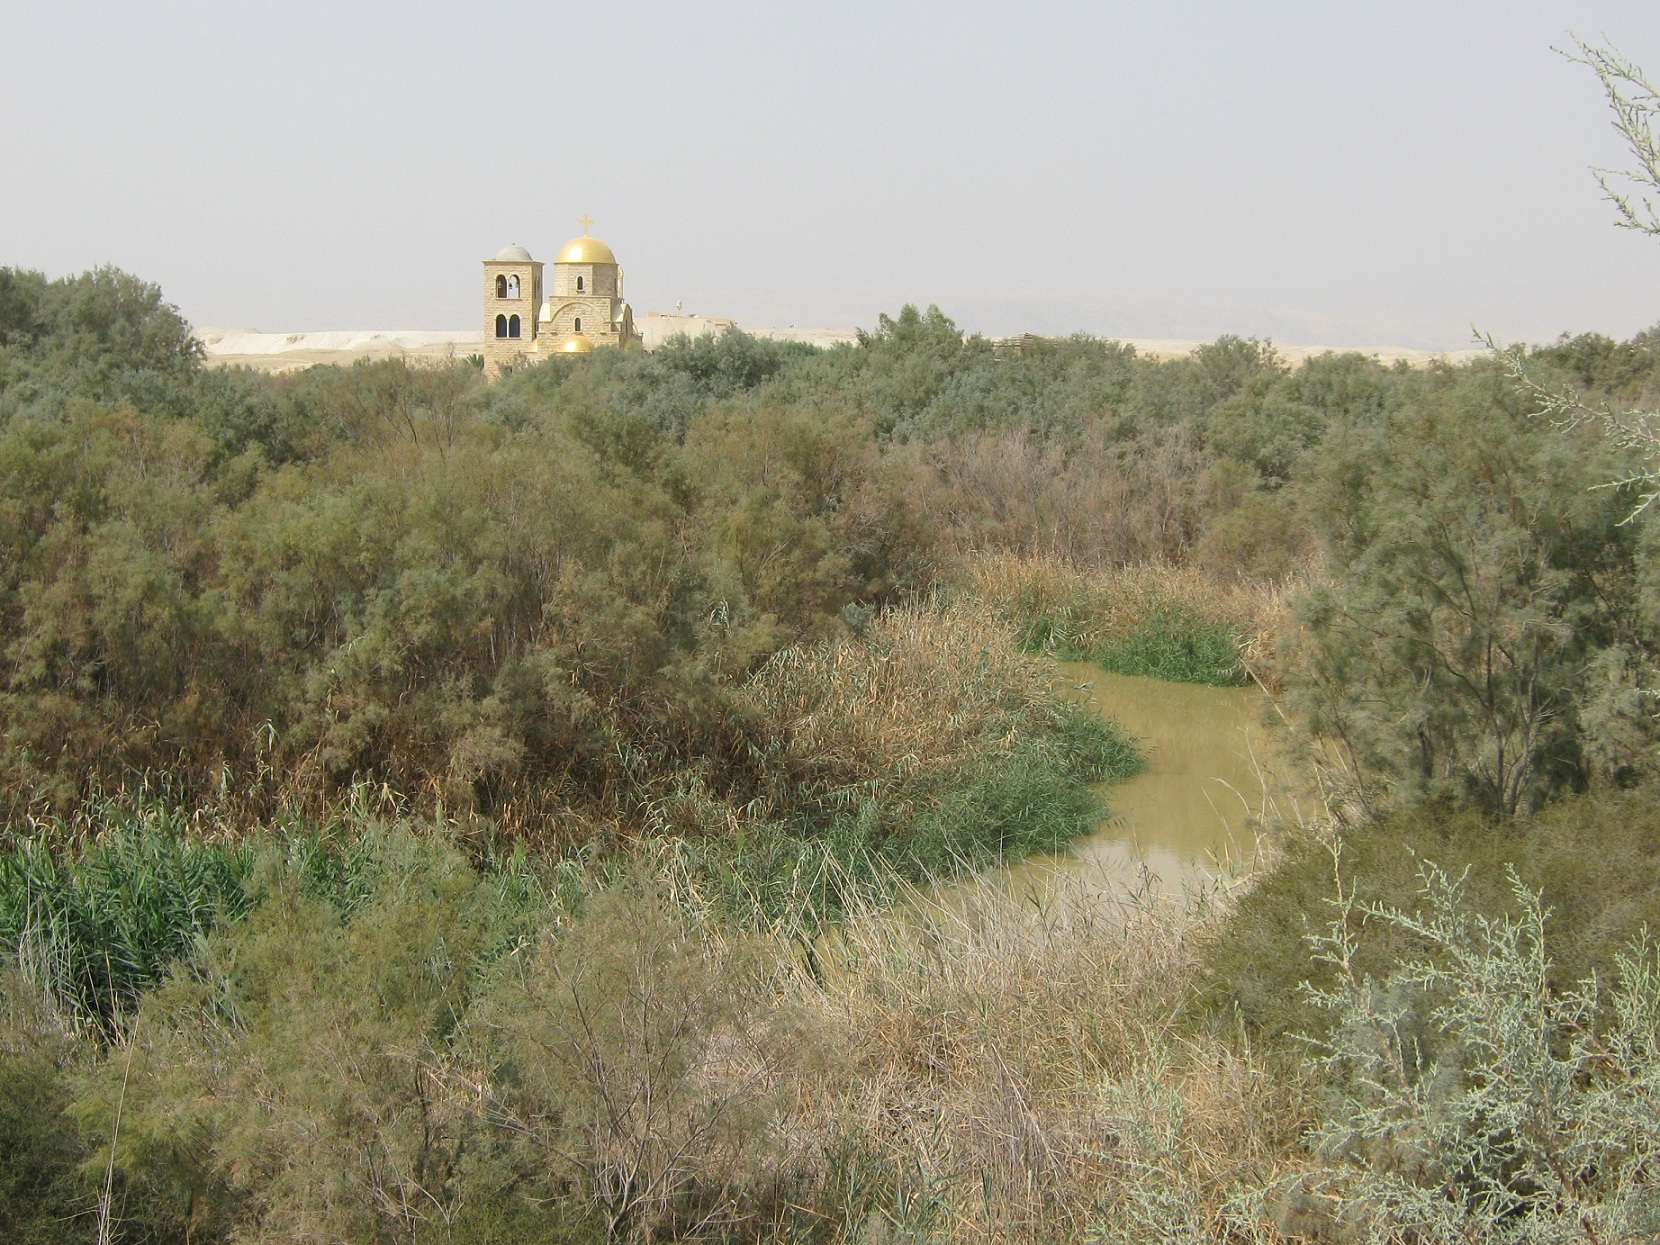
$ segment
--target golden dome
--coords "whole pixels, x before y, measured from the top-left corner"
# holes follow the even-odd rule
[[[609,264],[614,266],[618,262],[613,252],[604,242],[584,234],[569,241],[559,250],[554,263]]]
[[[579,334],[571,334],[565,336],[556,347],[556,353],[567,354],[581,354],[592,353],[595,349],[595,345],[592,340]]]

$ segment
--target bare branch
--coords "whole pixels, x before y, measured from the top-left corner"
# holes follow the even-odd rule
[[[1642,69],[1610,44],[1593,45],[1573,35],[1578,54],[1558,49],[1567,59],[1591,68],[1601,83],[1614,116],[1613,126],[1637,163],[1633,168],[1618,170],[1595,167],[1592,171],[1606,199],[1615,206],[1621,227],[1660,237],[1660,211],[1648,195],[1660,192],[1660,104],[1660,93],[1646,77]]]

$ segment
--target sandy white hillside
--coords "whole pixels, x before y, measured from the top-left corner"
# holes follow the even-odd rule
[[[209,363],[224,366],[248,366],[264,371],[288,371],[326,363],[348,363],[355,360],[400,357],[438,360],[464,356],[479,351],[481,336],[477,330],[441,331],[344,331],[287,333],[266,333],[255,330],[203,328],[197,334]]]
[[[197,334],[209,363],[220,366],[249,366],[261,371],[286,372],[320,364],[344,364],[360,359],[403,358],[435,361],[468,356],[482,349],[479,330],[382,330],[270,333],[249,329],[202,328]],[[1423,366],[1436,359],[1456,361],[1471,357],[1480,351],[1435,352],[1390,346],[1334,346],[1314,344],[1274,343],[1281,356],[1293,364],[1324,353],[1354,351],[1379,358],[1383,362]],[[695,336],[723,332],[738,325],[731,319],[650,312],[639,323],[642,340],[649,351],[679,333]],[[857,341],[856,330],[790,327],[745,329],[753,336],[774,340],[795,340],[823,347]],[[1158,358],[1178,358],[1191,352],[1201,341],[1173,339],[1125,339],[1141,353]]]

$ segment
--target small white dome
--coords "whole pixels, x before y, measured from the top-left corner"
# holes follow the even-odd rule
[[[515,243],[505,247],[494,257],[497,262],[532,262],[532,257],[526,248],[519,244]]]

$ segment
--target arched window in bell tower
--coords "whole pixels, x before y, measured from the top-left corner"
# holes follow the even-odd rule
[[[508,322],[505,315],[498,314],[495,319],[495,336],[499,339],[508,337]]]
[[[506,297],[510,299],[519,299],[521,286],[519,276],[515,274],[507,276],[506,283]]]
[[[520,317],[516,314],[509,317],[508,322],[508,328],[507,337],[516,339],[521,337],[521,324]]]
[[[507,297],[507,279],[505,275],[497,275],[495,282],[496,298],[501,299]]]

